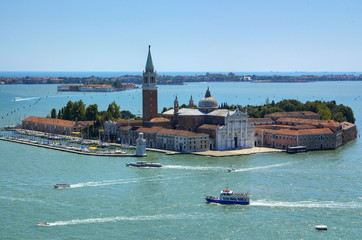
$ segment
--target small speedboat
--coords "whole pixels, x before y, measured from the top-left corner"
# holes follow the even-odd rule
[[[237,171],[233,168],[228,168],[227,171],[230,172],[234,172]]]
[[[163,166],[159,163],[151,162],[143,162],[140,161],[136,162],[126,163],[126,166],[129,167],[161,167]]]
[[[57,184],[53,185],[55,187],[53,188],[59,189],[66,188],[70,188],[70,184]]]
[[[249,205],[250,203],[250,195],[247,193],[234,193],[230,190],[226,188],[227,189],[222,190],[219,197],[209,196],[205,196],[205,200],[209,203],[229,204]]]
[[[38,221],[37,226],[49,226],[50,224],[46,222],[39,222]]]
[[[325,225],[318,225],[314,228],[316,228],[316,230],[326,230],[329,228]]]

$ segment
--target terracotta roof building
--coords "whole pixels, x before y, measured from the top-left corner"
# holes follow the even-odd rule
[[[95,121],[72,121],[59,119],[39,117],[32,116],[27,118],[22,121],[22,128],[37,131],[47,132],[49,133],[67,135],[71,135],[72,132],[79,132],[84,128],[89,125],[93,125]]]

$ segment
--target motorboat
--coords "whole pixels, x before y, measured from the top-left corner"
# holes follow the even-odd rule
[[[234,172],[237,171],[233,168],[228,168],[227,171],[230,172]]]
[[[205,200],[209,203],[229,204],[249,205],[250,203],[250,194],[248,193],[235,193],[227,188],[223,190],[222,189],[219,197],[209,196],[205,196]]]
[[[326,230],[329,228],[325,225],[318,225],[314,228],[316,228],[316,230]]]
[[[288,146],[286,152],[289,153],[298,153],[307,152],[308,150],[306,146],[297,146],[291,147],[293,146]]]
[[[70,184],[56,184],[52,186],[55,186],[53,187],[57,189],[70,188]]]
[[[114,153],[117,154],[126,154],[126,152],[121,150],[114,150]]]
[[[46,222],[39,222],[38,221],[37,226],[49,226],[50,224]]]
[[[136,162],[126,163],[126,166],[129,167],[162,167],[162,165],[158,163],[152,162],[143,162],[140,161]]]

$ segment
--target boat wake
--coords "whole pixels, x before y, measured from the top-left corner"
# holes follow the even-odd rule
[[[163,168],[174,169],[193,170],[201,170],[199,171],[206,170],[226,170],[226,168],[224,167],[213,167],[195,166],[191,166],[173,165],[164,165]],[[245,168],[235,169],[234,173],[235,172],[241,172],[259,170],[271,168],[284,166],[289,164],[291,163],[280,163],[282,164],[277,164],[262,166],[253,167],[249,168]]]
[[[23,198],[11,197],[4,196],[0,196],[0,199],[12,201],[30,202],[34,202],[45,203],[45,201],[36,199]]]
[[[255,201],[251,201],[250,204],[252,206],[274,207],[278,207],[297,208],[320,208],[341,209],[362,209],[362,204],[357,202],[349,202],[345,203],[329,201],[323,202],[304,201],[296,202],[286,202],[270,201],[259,200]]]
[[[29,101],[30,100],[41,99],[41,97],[35,97],[25,98],[19,97],[15,97],[13,101]]]
[[[191,170],[225,170],[225,168],[223,167],[212,167],[196,166],[190,166],[174,165],[164,165],[163,168],[174,169]]]
[[[186,219],[195,218],[196,217],[188,214],[173,215],[169,214],[167,215],[161,215],[143,216],[139,216],[127,217],[123,216],[115,217],[99,218],[77,219],[65,221],[63,221],[47,222],[43,224],[37,224],[40,226],[55,226],[76,225],[81,224],[102,223],[112,222],[123,221],[144,221],[165,220],[182,220]]]
[[[260,166],[248,168],[235,169],[234,173],[235,172],[239,172],[250,171],[259,170],[271,168],[284,166],[290,164],[289,162],[285,163],[277,164],[262,166]]]
[[[132,183],[136,183],[142,181],[161,181],[173,179],[177,179],[175,178],[163,178],[155,176],[157,177],[148,179],[144,178],[122,179],[116,180],[112,180],[94,181],[83,183],[70,184],[70,188],[91,187],[106,186],[111,185],[115,185]]]

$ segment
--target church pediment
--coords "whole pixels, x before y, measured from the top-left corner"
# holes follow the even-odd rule
[[[237,119],[244,118],[248,118],[248,115],[246,113],[242,112],[238,109],[236,109],[235,112],[234,112],[230,115],[226,117],[229,119]]]

